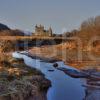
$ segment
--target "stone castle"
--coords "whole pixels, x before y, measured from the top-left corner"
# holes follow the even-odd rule
[[[41,25],[37,26],[36,24],[35,29],[35,33],[32,35],[39,36],[52,36],[53,34],[51,26],[48,30],[46,30],[43,28],[45,27]]]

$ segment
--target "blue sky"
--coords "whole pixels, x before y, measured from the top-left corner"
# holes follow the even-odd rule
[[[82,21],[86,20],[87,18],[92,17],[99,15],[100,15],[100,0],[0,0],[0,22],[6,24],[10,27],[13,28],[17,28],[28,31],[34,31],[34,26],[37,24],[43,24],[47,29],[50,25],[52,27],[55,33],[61,33],[61,32],[66,30],[69,31],[75,28],[79,28],[80,25]]]

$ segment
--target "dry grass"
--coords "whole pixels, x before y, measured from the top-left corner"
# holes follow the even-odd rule
[[[57,39],[67,39],[67,37],[53,37],[41,36],[43,37],[39,36],[0,36],[0,39],[7,40],[17,40],[30,39],[52,39],[50,40]]]
[[[75,67],[79,69],[83,68],[87,68],[84,66],[94,67],[98,67],[99,69],[100,63],[97,59],[92,60],[94,59],[90,59],[92,58],[88,56],[88,52],[89,53],[91,52],[89,51],[82,51],[82,59],[78,59],[78,54],[77,45],[76,45],[72,43],[73,44],[64,43],[57,45],[49,46],[35,47],[28,51],[32,54],[34,54],[42,57],[53,58],[57,59],[62,60],[68,65],[69,64],[71,66]],[[95,52],[93,51],[95,50],[91,51],[95,57],[100,57],[100,55],[97,54],[100,54],[100,52]],[[95,49],[96,51],[96,48]]]

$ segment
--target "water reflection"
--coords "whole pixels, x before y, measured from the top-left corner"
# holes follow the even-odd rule
[[[41,62],[40,60],[33,59],[24,55],[17,53],[13,53],[13,56],[19,58],[23,58],[26,64],[31,67],[34,67],[40,70],[45,74],[46,78],[47,78],[51,81],[52,85],[52,86],[49,90],[47,94],[47,99],[50,100],[83,100],[83,99],[85,96],[85,91],[83,86],[82,88],[82,83],[83,83],[80,79],[76,79],[64,74],[63,72],[54,68],[52,63]],[[62,62],[57,62],[61,68],[62,67],[71,68],[68,66],[64,65],[64,63]],[[49,70],[54,70],[53,72],[47,71]]]
[[[87,84],[85,86],[86,90],[85,88],[85,96],[84,100],[100,100],[100,80],[94,80],[96,81],[87,79]]]

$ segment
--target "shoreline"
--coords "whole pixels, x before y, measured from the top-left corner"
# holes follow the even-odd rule
[[[59,53],[59,48],[58,51],[55,52],[55,55],[52,54],[52,51],[49,51],[50,48],[50,50],[54,49],[52,50],[57,49],[56,46],[51,46],[53,47],[47,46],[43,47],[45,46],[42,47],[34,47],[30,49],[29,49],[28,53],[29,51],[29,55],[37,56],[42,58],[43,59],[44,57],[44,60],[49,59],[54,59],[56,61],[62,61],[67,65],[71,66],[71,67],[79,69],[77,70],[91,69],[97,69],[100,73],[100,62],[99,61],[87,60],[86,61],[84,60],[80,61],[74,60],[69,59],[65,57],[65,58],[58,55]],[[40,52],[37,52],[38,51]]]
[[[53,63],[58,61],[62,61],[61,60],[53,58],[41,57],[43,56],[36,55],[29,52],[28,53],[24,53],[18,52],[19,53],[27,56],[32,58],[33,59],[39,59],[44,62],[48,62]]]
[[[92,75],[92,73],[100,72],[97,69],[89,69],[87,68],[87,69],[76,69],[77,72],[79,76],[77,76],[76,78],[79,77],[79,78],[90,78],[93,79],[93,77],[89,76]],[[19,52],[20,54],[26,55],[26,56],[31,57],[32,59],[39,59],[42,60],[43,62],[49,62],[49,63],[53,63],[56,64],[56,62],[61,60],[54,60],[54,59],[52,59],[52,58],[50,59],[51,58],[39,57],[39,56],[33,55],[31,53],[21,53]],[[74,72],[71,73],[71,70],[66,68],[61,68],[59,69],[59,68],[57,68],[58,67],[58,65],[57,66],[54,66],[56,69],[63,71],[63,72],[70,74],[69,76],[71,76],[72,75],[72,77],[75,75]],[[100,78],[97,78],[97,81],[98,79],[100,80]],[[76,68],[76,67],[73,67],[73,68]],[[53,71],[53,70],[50,70],[50,71]],[[68,70],[70,70],[69,72]],[[69,64],[70,67],[70,64]],[[49,59],[49,61],[48,60]],[[73,70],[75,70],[73,69]],[[63,61],[62,61],[63,62]],[[68,72],[67,72],[68,71]],[[82,76],[82,77],[81,76]],[[96,77],[95,77],[96,78]]]
[[[83,75],[82,75],[82,73],[79,74],[82,75],[82,77],[79,76],[79,77],[73,77],[74,74],[73,74],[73,72],[70,72],[70,74],[73,74],[72,76],[73,78],[81,78],[82,79],[82,77],[86,80],[86,84],[82,85],[85,89],[86,90],[86,93],[87,93],[85,97],[86,99],[92,98],[92,97],[99,98],[100,96],[96,94],[99,94],[100,91],[100,83],[99,82],[100,82],[100,73],[95,72],[95,70],[94,71],[89,69],[89,70],[86,70],[83,72]],[[68,75],[68,73],[66,72],[67,70],[65,69],[65,71],[61,69],[60,71],[63,71],[66,74]],[[88,73],[92,75],[88,77],[87,75],[88,75]],[[31,55],[31,58],[32,58],[32,55]],[[86,76],[83,76],[83,75],[86,75]],[[87,94],[90,93],[90,95]],[[34,55],[33,58],[34,58]],[[99,99],[96,99],[99,100]],[[95,75],[93,76],[93,75]],[[28,56],[28,55],[27,55]],[[81,72],[81,71],[80,72]],[[86,72],[85,71],[86,71]],[[86,73],[87,73],[87,74]],[[96,76],[97,75],[97,76]]]
[[[47,79],[45,78],[44,74],[40,71],[34,68],[31,68],[26,65],[23,60],[24,59],[17,59],[13,58],[10,54],[10,56],[9,60],[6,61],[10,63],[10,66],[6,65],[7,67],[5,68],[2,64],[2,67],[0,67],[0,77],[1,75],[0,82],[0,100],[9,100],[7,99],[16,100],[37,100],[35,99],[40,100],[47,100],[47,91],[51,86],[51,82]],[[6,80],[6,81],[3,80],[7,79]]]

